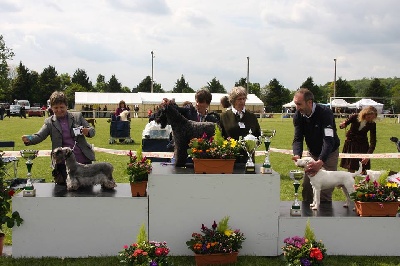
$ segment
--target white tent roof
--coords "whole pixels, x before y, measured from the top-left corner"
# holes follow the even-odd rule
[[[281,106],[285,108],[296,107],[296,106],[293,100],[292,101]]]
[[[331,106],[334,107],[348,107],[351,105],[343,99],[334,99],[333,101],[332,99]]]
[[[75,92],[75,104],[117,104],[122,100],[124,100],[128,105],[131,104],[141,104],[142,102],[140,97],[141,96],[136,93],[109,93],[89,92]]]
[[[383,108],[383,104],[377,102],[371,99],[362,99],[352,104],[353,105],[357,108],[359,108],[361,109],[368,106],[372,106],[376,108],[378,112],[378,114],[382,113]]]
[[[163,98],[167,98],[170,99],[175,98],[175,102],[179,105],[186,101],[195,102],[195,93],[148,93],[144,92],[132,93],[110,93],[88,92],[75,92],[75,104],[118,104],[120,100],[124,100],[128,105],[135,104],[160,104]],[[248,94],[246,104],[256,106],[264,106],[263,102],[254,94]],[[211,105],[220,105],[220,100],[222,96],[228,95],[229,94],[217,93],[212,93],[212,100]]]

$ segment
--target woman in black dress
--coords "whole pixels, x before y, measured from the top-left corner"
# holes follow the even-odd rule
[[[350,124],[350,129],[346,133],[346,139],[343,148],[343,153],[356,153],[371,154],[374,152],[376,144],[376,125],[375,120],[377,117],[377,112],[376,108],[372,106],[368,106],[361,110],[359,114],[355,114],[351,115],[348,119],[340,124],[341,129],[345,128]],[[359,160],[363,165],[363,171],[364,175],[366,170],[371,168],[369,158],[342,158],[340,164],[341,167],[346,169],[350,172],[355,172],[359,167]],[[369,142],[367,134],[369,131],[370,137]]]

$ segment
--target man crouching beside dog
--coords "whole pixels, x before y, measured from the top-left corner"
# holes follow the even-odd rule
[[[309,152],[309,156],[315,160],[307,164],[304,169],[306,174],[303,181],[302,188],[302,193],[303,201],[313,202],[313,190],[310,181],[309,175],[313,176],[322,168],[329,171],[337,171],[340,141],[337,134],[335,121],[333,113],[328,107],[318,104],[314,102],[314,96],[312,92],[304,88],[300,88],[295,94],[293,100],[296,106],[296,111],[293,117],[294,131],[294,138],[292,146],[293,150],[293,156],[292,160],[296,161],[302,157],[304,138]],[[321,190],[320,201],[332,201],[332,196],[333,188]]]
[[[91,164],[95,159],[95,154],[90,144],[86,141],[86,137],[90,138],[95,136],[95,129],[85,120],[80,112],[72,113],[67,111],[67,99],[64,93],[59,91],[54,91],[50,97],[50,104],[54,114],[51,116],[45,119],[44,123],[40,130],[36,133],[31,135],[23,135],[22,140],[26,146],[37,144],[45,140],[50,134],[52,145],[52,150],[53,150],[59,147],[67,147],[71,148],[78,162],[82,164]],[[55,183],[61,185],[66,185],[67,174],[65,161],[56,164],[52,173]]]

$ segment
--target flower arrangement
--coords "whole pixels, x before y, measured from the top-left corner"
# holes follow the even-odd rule
[[[323,261],[326,256],[326,249],[321,241],[317,242],[313,231],[310,226],[309,220],[308,219],[305,231],[305,237],[295,236],[284,239],[285,246],[282,247],[283,252],[285,260],[291,265],[308,266],[323,265]]]
[[[186,243],[189,249],[193,251],[196,254],[204,254],[227,253],[238,252],[242,248],[242,244],[245,239],[244,234],[239,231],[238,229],[234,230],[231,229],[228,224],[229,220],[229,216],[225,216],[217,225],[215,221],[210,228],[206,227],[203,223],[201,229],[201,233],[196,232],[192,233],[192,238],[188,241]]]
[[[215,131],[215,135],[210,137],[205,134],[200,138],[194,138],[190,140],[189,144],[188,155],[193,158],[206,159],[235,159],[238,154],[239,156],[241,147],[235,139],[230,138],[224,139],[220,130],[216,124]]]
[[[131,246],[125,245],[123,250],[119,252],[118,256],[121,263],[134,266],[166,266],[171,265],[168,260],[167,256],[170,250],[165,242],[148,241],[146,232],[144,224],[140,229],[139,233],[137,237],[137,242],[130,245]]]
[[[133,154],[131,150],[130,150],[128,154],[129,158],[129,162],[127,164],[127,173],[129,177],[129,181],[134,183],[144,181],[148,181],[148,174],[150,174],[152,170],[151,160],[147,159],[146,157],[142,157],[141,149],[137,151],[136,155]]]
[[[9,228],[12,228],[15,224],[18,226],[22,225],[23,220],[17,211],[11,212],[11,199],[15,192],[14,189],[10,188],[5,179],[5,164],[2,158],[4,153],[0,150],[0,236],[4,236],[2,229],[3,225],[5,225]]]
[[[378,180],[372,181],[367,174],[366,178],[360,181],[354,185],[355,191],[349,194],[351,198],[355,201],[366,202],[393,202],[397,201],[400,194],[400,189],[397,183],[395,182],[388,181],[387,177],[389,176],[387,171],[381,175]]]

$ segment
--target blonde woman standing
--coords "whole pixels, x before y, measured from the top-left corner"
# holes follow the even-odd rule
[[[350,124],[350,129],[346,133],[346,139],[343,148],[343,153],[358,153],[371,154],[374,152],[376,144],[376,125],[375,121],[377,117],[377,112],[376,108],[372,106],[368,106],[361,110],[359,114],[354,114],[345,121],[340,124],[341,129],[345,128]],[[342,158],[340,164],[341,167],[346,169],[350,172],[355,172],[359,167],[359,160],[363,165],[363,169],[364,175],[366,170],[371,168],[369,158]],[[369,131],[370,138],[369,141],[367,136]]]

